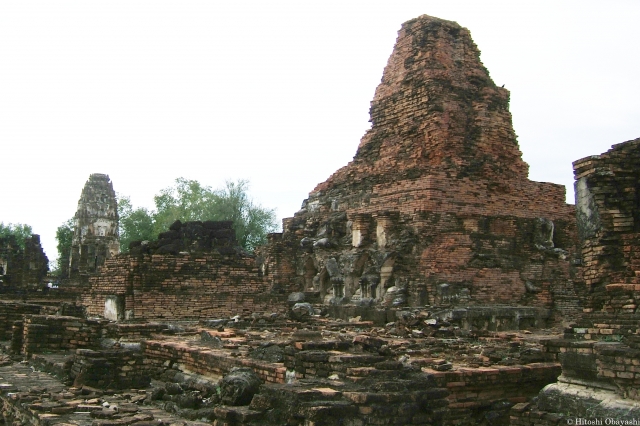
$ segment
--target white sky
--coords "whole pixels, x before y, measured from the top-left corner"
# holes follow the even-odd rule
[[[153,196],[181,176],[218,188],[227,179],[249,178],[253,198],[265,207],[277,208],[279,218],[292,216],[314,186],[351,160],[367,127],[369,106],[402,22],[424,14],[452,20],[469,29],[496,84],[510,89],[513,122],[525,160],[530,164],[530,179],[568,185],[568,200],[573,201],[571,161],[604,152],[613,144],[640,137],[640,30],[640,1],[605,1],[495,1],[263,1],[6,1],[0,3],[0,222],[27,223],[40,235],[49,259],[56,258],[55,228],[74,215],[81,190],[90,173],[109,173],[117,193],[130,196],[134,206],[153,207]]]

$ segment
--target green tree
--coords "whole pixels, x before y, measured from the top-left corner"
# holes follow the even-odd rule
[[[129,245],[132,241],[143,240],[150,240],[155,238],[157,234],[154,233],[154,219],[151,213],[145,208],[138,208],[134,209],[128,196],[118,196],[118,203],[119,226],[120,252],[127,253],[129,250]]]
[[[201,185],[197,180],[188,180],[184,178],[176,178],[174,186],[163,189],[154,198],[156,209],[154,217],[155,235],[168,230],[169,226],[178,219],[183,222],[192,221],[219,220],[215,218],[218,201],[218,197],[210,187]]]
[[[166,230],[176,220],[186,221],[227,220],[233,221],[236,237],[240,245],[246,249],[251,251],[261,244],[265,244],[267,233],[277,230],[275,211],[256,204],[248,195],[249,184],[247,180],[227,181],[223,188],[214,190],[210,187],[201,185],[198,181],[179,178],[175,182],[175,186],[163,189],[154,199],[156,205],[155,222],[156,235]]]
[[[69,274],[69,268],[71,249],[74,230],[74,219],[70,218],[58,227],[56,231],[57,248],[58,254],[57,265],[54,266],[52,273],[60,278],[68,278]]]
[[[224,188],[214,191],[214,194],[217,198],[214,211],[212,213],[211,220],[233,220],[237,239],[242,247],[248,250],[253,250],[258,246],[266,243],[266,237],[268,233],[273,232],[277,229],[275,211],[272,209],[267,209],[256,204],[249,198],[248,194],[249,182],[244,180],[238,180],[237,182],[227,181]]]
[[[0,238],[14,237],[18,246],[24,250],[26,240],[30,238],[32,234],[32,230],[31,226],[24,224],[10,224],[6,225],[2,222],[0,222]]]
[[[172,223],[178,220],[182,222],[216,220],[214,221],[229,220],[233,221],[237,240],[241,246],[250,251],[265,243],[267,233],[277,230],[275,211],[256,204],[248,195],[249,184],[246,180],[227,181],[223,188],[215,190],[196,181],[183,178],[177,178],[174,185],[163,189],[154,198],[156,210],[150,211],[143,208],[133,209],[129,197],[121,197],[118,203],[120,222],[120,231],[121,251],[126,252],[130,241],[155,239],[162,232],[166,231]]]

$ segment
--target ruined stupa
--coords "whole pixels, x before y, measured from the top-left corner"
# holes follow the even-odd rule
[[[115,193],[109,175],[95,173],[91,174],[82,191],[74,219],[74,232],[70,257],[70,277],[73,279],[96,271],[97,267],[102,265],[106,259],[110,258],[119,253],[119,238],[117,204]]]
[[[371,303],[421,306],[425,304],[505,304],[559,309],[568,312],[576,309],[571,268],[576,244],[574,209],[565,203],[565,189],[562,185],[528,181],[528,166],[522,159],[509,113],[509,91],[495,85],[479,58],[480,53],[467,30],[456,23],[424,15],[404,23],[369,110],[372,125],[361,140],[353,160],[315,188],[294,217],[283,220],[283,235],[273,235],[271,244],[264,252],[264,268],[275,289],[316,293],[324,303]]]

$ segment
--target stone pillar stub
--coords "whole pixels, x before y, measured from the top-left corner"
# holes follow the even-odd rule
[[[386,211],[374,214],[374,218],[376,222],[376,241],[379,249],[384,249],[388,244],[392,228],[399,215],[397,212],[390,212]]]
[[[597,206],[595,202],[594,197],[589,188],[586,176],[580,178],[574,183],[576,212],[578,234],[581,240],[584,240],[594,236],[597,230],[601,227],[599,214]]]
[[[371,215],[359,213],[354,216],[352,220],[352,246],[358,248],[356,247],[361,247],[366,244],[369,236],[369,229],[371,222]]]

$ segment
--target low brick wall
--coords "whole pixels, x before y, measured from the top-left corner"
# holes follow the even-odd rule
[[[318,377],[323,378],[334,374],[357,379],[360,374],[360,368],[366,368],[372,365],[386,360],[386,357],[370,353],[352,353],[346,352],[354,346],[351,342],[337,341],[310,341],[308,342],[296,342],[292,345],[285,348],[285,366],[290,370],[294,370],[297,378],[311,378]]]
[[[33,353],[40,353],[45,351],[60,350],[67,350],[81,348],[88,348],[94,345],[95,340],[101,335],[100,330],[104,324],[100,321],[92,320],[87,320],[75,317],[46,315],[25,315],[22,328],[23,339],[22,346],[22,353],[28,356]],[[17,327],[14,331],[21,332]]]
[[[627,347],[619,343],[600,343],[595,345],[596,355],[596,362],[599,377],[611,380],[619,390],[622,397],[640,401],[640,350]]]
[[[273,363],[268,363],[250,359],[229,357],[229,351],[220,351],[208,348],[188,346],[188,342],[147,340],[141,343],[142,350],[148,363],[155,365],[159,370],[166,361],[171,361],[183,365],[190,371],[204,375],[212,376],[222,376],[235,367],[245,367],[252,368],[260,378],[266,382],[275,383],[285,383],[286,369],[283,364]]]
[[[90,278],[90,287],[82,296],[82,303],[86,308],[89,315],[104,315],[106,298],[110,296],[120,296],[124,303],[123,310],[137,319],[166,319],[170,320],[187,319],[219,318],[263,312],[277,312],[286,309],[286,295],[272,293],[267,283],[262,278],[252,257],[239,255],[222,255],[214,253],[177,255],[143,255],[135,257],[130,255],[118,256],[105,262],[99,274]]]
[[[564,339],[555,339],[544,341],[545,351],[552,357],[562,362],[563,376],[566,380],[580,380],[590,382],[595,386],[609,388],[624,398],[640,400],[640,393],[638,389],[640,382],[640,314],[637,309],[637,303],[640,299],[640,284],[632,283],[615,283],[604,286],[595,298],[602,304],[601,310],[594,310],[589,307],[578,321],[565,329]]]
[[[510,426],[563,426],[569,424],[567,417],[556,413],[550,413],[538,410],[527,403],[520,403],[511,408],[510,415]],[[572,416],[570,420],[574,420]]]
[[[558,339],[545,341],[545,351],[562,362],[562,377],[564,381],[573,381],[611,389],[624,398],[640,400],[640,349],[630,347],[620,342],[610,342],[587,340]]]
[[[454,371],[437,371],[427,368],[421,370],[430,375],[438,386],[445,388],[449,391],[448,401],[451,419],[453,423],[464,424],[464,419],[473,414],[474,410],[485,409],[498,401],[507,401],[511,403],[522,403],[537,395],[543,387],[556,381],[561,372],[561,366],[556,363],[533,363],[533,364],[513,366],[499,366],[487,368],[459,368]]]
[[[24,314],[40,314],[43,306],[18,302],[0,302],[0,340],[9,340],[12,335],[13,323],[22,319]]]
[[[70,374],[75,386],[87,385],[101,389],[117,389],[144,388],[150,384],[150,369],[144,362],[143,354],[129,350],[103,350],[77,349]]]
[[[150,338],[152,335],[160,333],[168,328],[167,324],[153,323],[109,323],[103,328],[106,332],[106,337],[117,339],[133,340],[137,340],[145,338]]]
[[[393,382],[402,382],[392,390],[386,390],[379,387],[367,389],[367,386],[346,388],[329,385],[321,387],[303,384],[293,385],[277,385],[263,386],[259,394],[255,395],[249,409],[257,410],[248,413],[241,411],[242,407],[220,407],[216,409],[217,421],[230,419],[229,423],[216,423],[225,425],[290,424],[291,419],[306,425],[436,425],[449,424],[446,420],[448,414],[446,396],[448,390],[435,387],[424,380],[406,374],[401,377],[385,378],[389,386]],[[252,421],[242,422],[231,422],[235,419],[247,418],[245,413],[253,416]]]

